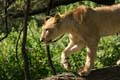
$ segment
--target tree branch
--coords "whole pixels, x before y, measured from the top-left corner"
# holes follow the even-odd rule
[[[109,5],[114,4],[115,0],[53,0],[52,5],[50,8],[50,10],[57,7],[58,6],[62,5],[66,5],[80,1],[92,1],[99,4]],[[31,11],[30,11],[28,15],[30,16],[35,15],[42,13],[47,12],[47,10],[49,7],[49,5],[45,6],[47,7],[42,8],[38,8]],[[22,11],[18,10],[20,11],[15,10],[13,11],[9,11],[9,16],[12,16],[13,18],[22,17],[24,16],[24,11],[20,10]]]

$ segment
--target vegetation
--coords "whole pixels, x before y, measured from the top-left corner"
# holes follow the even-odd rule
[[[17,19],[17,21],[14,21],[16,20],[10,18],[9,21],[9,34],[7,38],[0,42],[0,80],[24,80],[23,56],[21,50],[21,44],[22,40],[20,37],[20,40],[18,44],[18,54],[16,54],[16,44],[21,28],[23,25],[22,19]],[[51,75],[51,72],[48,64],[46,51],[45,50],[45,45],[39,41],[41,29],[41,23],[38,22],[38,19],[43,19],[45,15],[43,14],[39,14],[41,15],[33,16],[32,16],[29,22],[26,49],[29,58],[30,76],[31,80],[37,80]],[[101,39],[97,53],[97,58],[95,64],[95,69],[100,68],[107,66],[115,65],[117,60],[120,59],[120,36],[116,34],[117,35],[106,37]],[[55,43],[53,43],[50,45],[50,49],[53,62],[55,68],[57,73],[61,73],[65,71],[61,65],[60,62],[60,56],[62,51],[65,47],[69,41],[65,34],[65,36],[64,37]],[[75,71],[84,64],[85,60],[86,51],[87,50],[83,49],[82,50],[76,53],[69,57],[69,61],[72,65],[72,70]],[[64,13],[70,11],[76,7],[82,4],[87,5],[91,7],[99,6],[101,6],[94,3],[87,1],[85,2],[80,2],[72,4],[65,6],[61,6],[56,8],[55,11],[58,13]],[[4,34],[4,25],[0,20],[0,36],[1,38]],[[23,4],[23,1],[21,0],[17,0],[16,4]],[[20,6],[18,5],[12,5],[12,7]],[[0,13],[0,17],[2,15],[3,11],[1,11]],[[120,2],[119,0],[116,0],[116,2]],[[21,38],[23,35],[22,33]]]

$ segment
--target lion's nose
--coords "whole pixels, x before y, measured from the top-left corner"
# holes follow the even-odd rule
[[[43,41],[46,39],[42,38],[40,40],[41,42],[45,42]]]

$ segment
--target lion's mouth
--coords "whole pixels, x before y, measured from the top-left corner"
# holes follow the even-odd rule
[[[47,44],[52,42],[52,40],[47,40],[43,38],[39,40],[42,42],[47,43]]]
[[[44,42],[46,43],[49,44],[47,43],[52,43],[52,40],[49,40]]]
[[[53,39],[48,40],[44,39],[41,39],[41,42],[43,42],[47,44],[55,42],[62,38],[64,35],[63,33],[62,35],[61,35],[55,39],[51,40]]]

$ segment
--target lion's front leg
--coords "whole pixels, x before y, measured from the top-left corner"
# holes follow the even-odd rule
[[[61,62],[64,67],[66,70],[70,70],[71,69],[70,65],[67,60],[68,56],[70,52],[71,47],[73,47],[74,43],[71,41],[68,45],[63,51],[61,55]]]
[[[70,70],[71,68],[70,67],[70,63],[69,65],[67,58],[68,58],[68,54],[69,56],[70,54],[75,52],[79,50],[85,46],[84,43],[83,43],[80,41],[76,43],[76,42],[71,41],[68,45],[63,51],[61,57],[61,62],[66,70]]]

